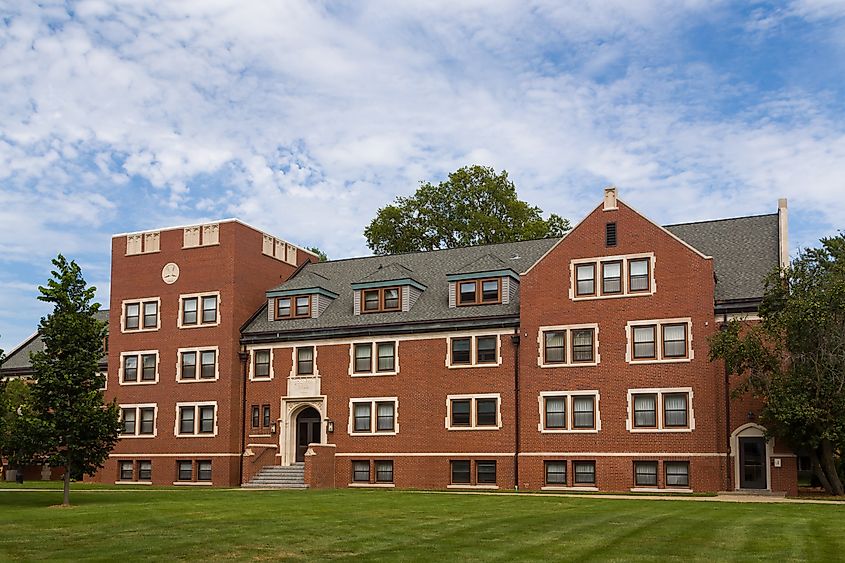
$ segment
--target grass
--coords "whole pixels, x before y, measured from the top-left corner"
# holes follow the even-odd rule
[[[212,559],[253,560],[449,560],[677,560],[837,560],[845,550],[845,536],[841,531],[845,516],[845,505],[747,504],[700,502],[688,500],[655,501],[634,499],[568,498],[541,496],[468,495],[356,490],[322,491],[264,491],[173,489],[113,490],[90,485],[73,485],[70,510],[52,506],[61,502],[61,490],[12,491],[10,486],[0,487],[0,560],[191,560]]]

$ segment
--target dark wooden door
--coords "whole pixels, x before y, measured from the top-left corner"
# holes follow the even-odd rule
[[[740,487],[744,489],[767,489],[767,484],[766,465],[767,461],[766,456],[766,446],[764,438],[755,437],[753,438],[739,438],[740,454]]]
[[[297,416],[296,423],[296,462],[303,462],[309,444],[314,443],[319,443],[321,439],[321,419],[318,411],[310,407],[304,410]]]

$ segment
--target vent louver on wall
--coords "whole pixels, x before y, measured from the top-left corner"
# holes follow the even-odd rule
[[[615,222],[610,222],[606,224],[606,247],[615,247],[617,244],[617,226]]]

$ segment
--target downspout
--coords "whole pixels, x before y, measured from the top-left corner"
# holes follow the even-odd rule
[[[733,480],[733,473],[734,463],[732,462],[730,454],[731,450],[731,414],[730,391],[730,383],[729,372],[727,362],[724,362],[724,394],[725,410],[726,454],[725,460],[726,464],[726,479],[727,491],[733,490],[732,484]],[[723,315],[723,320],[720,326],[721,331],[727,330],[727,311]]]
[[[245,419],[246,407],[246,393],[247,371],[247,361],[249,356],[243,344],[238,355],[241,363],[242,386],[241,393],[241,400],[240,435],[239,470],[239,484],[243,486],[244,462],[245,443],[246,423]]]
[[[514,347],[514,403],[515,439],[514,462],[514,487],[515,491],[519,491],[519,464],[520,442],[520,380],[519,347],[520,339],[519,328],[517,328],[515,333],[510,337]]]

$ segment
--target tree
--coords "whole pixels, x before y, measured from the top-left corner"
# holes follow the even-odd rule
[[[64,505],[69,505],[69,479],[94,474],[103,464],[118,438],[119,424],[119,410],[115,402],[104,404],[103,393],[104,377],[98,373],[98,362],[102,355],[106,324],[94,317],[100,305],[92,302],[96,288],[87,286],[79,267],[74,261],[68,262],[61,254],[52,262],[56,268],[46,286],[39,286],[39,300],[54,304],[53,312],[40,322],[39,331],[44,343],[44,350],[30,354],[36,381],[32,387],[34,411],[44,428],[45,436],[40,453],[52,467],[64,467]]]
[[[329,260],[327,255],[322,250],[315,246],[311,247],[306,247],[306,251],[307,250],[317,255],[319,262],[325,262]]]
[[[36,416],[33,409],[31,389],[27,383],[18,379],[0,381],[0,459],[6,459],[11,467],[19,467],[28,463],[38,457],[39,450],[45,438],[44,426]]]
[[[772,436],[785,440],[793,449],[808,451],[815,474],[828,493],[835,495],[845,494],[837,463],[845,451],[845,234],[822,240],[821,248],[804,250],[785,270],[772,272],[766,280],[765,293],[760,309],[761,323],[750,325],[732,322],[711,340],[711,359],[723,359],[730,373],[744,375],[736,393],[750,392],[764,401],[761,420]]]
[[[371,250],[380,255],[533,239],[562,236],[570,229],[569,221],[553,213],[546,221],[541,216],[542,210],[518,199],[514,184],[509,179],[506,170],[497,175],[493,168],[475,165],[461,168],[449,175],[448,179],[436,185],[429,182],[422,183],[414,195],[409,197],[397,197],[394,203],[380,209],[364,233]]]

